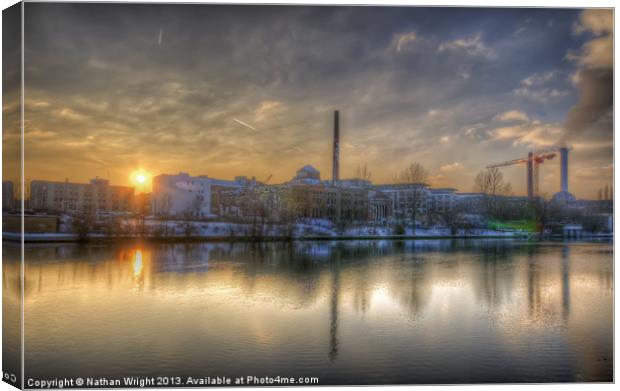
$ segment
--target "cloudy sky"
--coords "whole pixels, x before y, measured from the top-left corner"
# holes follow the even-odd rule
[[[353,177],[358,166],[367,163],[374,182],[387,182],[414,160],[430,169],[430,184],[471,191],[474,175],[488,164],[525,156],[527,152],[565,143],[571,146],[570,190],[580,197],[595,197],[597,189],[612,182],[613,161],[612,98],[612,14],[610,10],[413,8],[72,4],[27,4],[26,9],[26,178],[83,181],[95,176],[109,177],[113,183],[128,184],[130,171],[141,168],[153,174],[184,172],[222,178],[246,175],[262,180],[272,174],[272,184],[290,179],[303,164],[313,164],[326,179],[331,176],[330,162],[333,109],[341,110],[341,177]],[[551,160],[542,166],[542,191],[551,194],[559,190],[558,160]],[[525,166],[514,166],[503,169],[516,194],[525,194]]]

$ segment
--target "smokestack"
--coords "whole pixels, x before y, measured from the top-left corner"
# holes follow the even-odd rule
[[[339,180],[339,112],[337,109],[334,113],[334,127],[333,150],[333,163],[332,172],[333,178],[332,180],[334,184]]]
[[[533,167],[534,161],[532,152],[528,152],[527,169],[527,194],[529,199],[532,200],[534,197],[534,182]]]
[[[561,161],[561,191],[567,194],[568,190],[568,148],[564,147],[562,147],[561,149],[560,147]]]

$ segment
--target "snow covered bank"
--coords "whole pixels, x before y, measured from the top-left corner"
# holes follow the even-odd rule
[[[150,220],[145,222],[144,228],[140,231],[124,227],[119,231],[115,231],[111,233],[90,233],[86,236],[73,233],[25,233],[25,242],[54,242],[88,240],[146,239],[153,240],[171,240],[176,241],[193,240],[232,241],[255,240],[306,240],[339,239],[353,240],[358,239],[414,239],[443,238],[520,237],[529,236],[525,233],[514,231],[509,232],[479,229],[458,230],[454,232],[447,228],[407,228],[403,234],[395,234],[393,227],[377,226],[337,227],[326,221],[306,221],[288,225],[274,224],[266,224],[258,225],[224,222],[168,221],[160,221]],[[21,236],[17,233],[9,233],[3,232],[3,239],[14,241],[19,241]]]

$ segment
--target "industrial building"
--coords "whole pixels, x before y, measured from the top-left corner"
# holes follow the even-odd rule
[[[287,183],[276,185],[255,184],[241,189],[230,189],[221,193],[223,216],[250,217],[257,213],[269,218],[277,220],[288,214],[297,218],[306,218],[329,219],[334,221],[347,220],[353,221],[366,220],[368,213],[368,203],[367,190],[362,188],[347,186],[335,185],[333,181],[321,181],[320,172],[310,165],[306,165],[297,171],[296,175]]]
[[[30,184],[30,207],[34,210],[72,213],[85,212],[99,213],[118,212],[132,212],[134,202],[134,188],[126,186],[116,186],[110,185],[108,180],[96,177],[88,183],[59,182],[39,180],[33,180]]]
[[[374,186],[373,189],[380,191],[390,198],[393,212],[394,218],[402,220],[408,219],[412,216],[425,216],[428,211],[428,185],[421,183],[415,183],[407,184],[400,183],[398,184],[383,184]]]
[[[151,208],[153,215],[160,217],[167,217],[171,216],[182,217],[207,217],[211,215],[211,182],[209,178],[205,176],[193,177],[186,173],[179,173],[175,175],[162,174],[153,178],[153,188],[151,198]]]
[[[321,180],[320,172],[310,165],[306,165],[297,171],[296,175],[289,181],[282,184],[273,185],[259,184],[221,191],[218,217],[248,217],[259,216],[275,222],[286,216],[300,218],[328,219],[336,222],[345,220],[349,221],[383,223],[398,221],[410,221],[414,216],[418,224],[428,223],[432,215],[440,216],[458,206],[465,208],[470,213],[483,213],[487,196],[482,193],[457,193],[456,189],[448,188],[434,189],[425,184],[388,184],[372,185],[370,181],[358,179],[341,179],[335,185],[333,180]],[[511,196],[497,196],[510,205],[516,206],[527,203],[527,197]]]
[[[298,176],[291,182],[289,186],[291,190],[291,198],[299,217],[329,219],[335,221],[347,220],[348,221],[359,221],[366,220],[368,213],[368,203],[367,190],[362,188],[347,186],[340,186],[335,179],[332,183],[326,182],[310,183],[299,181],[299,171]],[[320,174],[315,169],[317,178]]]
[[[15,206],[15,196],[14,185],[12,181],[2,181],[2,210],[12,210]]]
[[[429,214],[439,215],[451,210],[457,205],[465,205],[473,213],[482,213],[484,204],[485,195],[481,193],[458,193],[452,188],[433,189],[423,183],[402,183],[373,185],[369,180],[356,178],[340,179],[340,135],[339,112],[334,111],[332,162],[332,180],[322,180],[319,171],[311,165],[306,165],[299,169],[290,181],[279,185],[270,185],[253,182],[233,187],[224,187],[214,198],[214,213],[223,217],[246,217],[259,215],[265,218],[276,220],[292,215],[303,218],[328,219],[335,221],[369,221],[386,223],[397,220],[405,222],[415,217],[416,223],[424,223],[429,221]]]
[[[179,173],[174,175],[162,174],[153,178],[153,189],[151,195],[151,210],[152,214],[159,217],[198,218],[205,218],[214,217],[222,213],[221,209],[223,204],[222,195],[224,191],[244,188],[256,183],[255,178],[249,179],[243,176],[236,177],[235,180],[226,180],[211,178],[205,175],[197,176],[191,176],[187,173]]]
[[[238,190],[257,185],[258,183],[254,177],[250,178],[243,176],[237,176],[233,180],[229,180],[210,178],[211,194],[211,214],[215,216],[220,216],[224,214],[223,205],[227,202],[222,199],[226,197],[226,192],[232,190]]]

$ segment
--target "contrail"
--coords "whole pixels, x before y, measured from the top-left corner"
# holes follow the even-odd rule
[[[160,29],[158,40],[158,46],[161,46],[163,35],[163,29]]]
[[[235,118],[232,118],[234,121],[241,125],[251,129],[255,131],[259,131],[260,130],[242,121]]]

